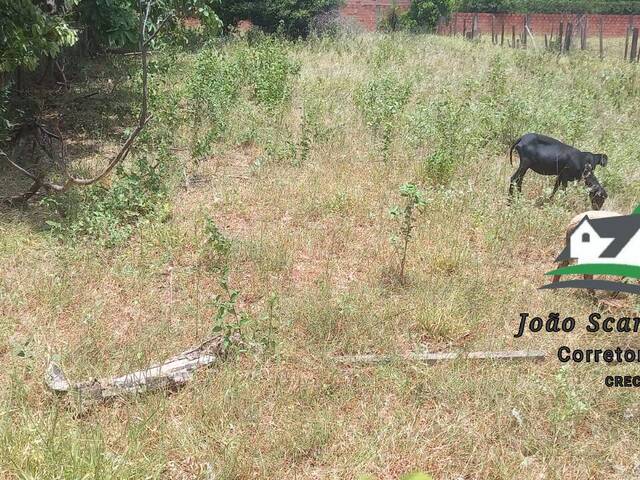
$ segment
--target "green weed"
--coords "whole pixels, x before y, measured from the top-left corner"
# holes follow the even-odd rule
[[[381,135],[381,153],[383,161],[388,161],[394,132],[398,119],[408,102],[411,91],[410,83],[386,72],[379,76],[367,82],[356,91],[356,103],[362,113],[367,124],[377,134]]]

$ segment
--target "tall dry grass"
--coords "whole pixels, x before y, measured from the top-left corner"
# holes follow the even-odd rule
[[[91,239],[53,235],[45,221],[56,215],[40,205],[0,212],[0,473],[7,478],[356,478],[364,474],[391,479],[419,469],[439,478],[631,478],[640,464],[636,451],[640,406],[635,391],[605,388],[602,377],[609,373],[637,374],[634,366],[561,365],[553,357],[558,346],[640,346],[632,335],[542,334],[513,339],[520,313],[573,315],[580,325],[593,310],[637,315],[638,303],[632,296],[596,305],[585,293],[538,291],[563,244],[565,223],[577,212],[590,208],[586,194],[577,186],[543,206],[537,201],[549,193],[554,179],[527,175],[522,198],[508,206],[508,143],[527,131],[541,132],[610,157],[609,166],[596,172],[609,194],[607,208],[628,213],[638,200],[638,73],[636,67],[611,58],[601,62],[591,52],[559,57],[536,51],[517,51],[433,36],[365,35],[276,46],[301,68],[289,78],[290,95],[271,106],[257,101],[249,85],[240,86],[222,131],[196,163],[189,156],[194,145],[186,95],[198,59],[183,52],[166,74],[164,88],[178,97],[175,112],[184,117],[171,146],[177,150],[165,217],[138,223],[129,239],[110,249]],[[246,335],[252,349],[199,376],[186,388],[171,395],[154,394],[98,408],[83,415],[46,391],[42,381],[46,361],[55,355],[73,380],[117,374],[160,360],[205,337],[213,329],[219,276],[202,258],[205,219],[211,219],[231,242],[229,283],[240,292],[238,308],[254,316]],[[550,358],[541,364],[451,362],[432,366],[395,363],[373,367],[338,368],[330,359],[337,354],[448,350],[542,349]],[[397,255],[389,240],[398,227],[387,212],[401,200],[397,190],[405,181],[418,184],[429,201],[408,249],[406,287],[394,280]],[[380,130],[369,124],[357,100],[361,90],[383,78],[406,83],[410,97],[384,120],[394,122],[384,162]],[[217,48],[232,59],[254,47],[233,43]],[[395,101],[379,88],[377,102]],[[274,342],[275,350],[265,348],[265,336]]]

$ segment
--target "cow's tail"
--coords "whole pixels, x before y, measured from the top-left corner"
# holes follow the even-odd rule
[[[513,161],[512,156],[513,151],[517,145],[520,141],[522,137],[519,137],[510,148],[509,156],[510,160],[510,164],[513,165]]]

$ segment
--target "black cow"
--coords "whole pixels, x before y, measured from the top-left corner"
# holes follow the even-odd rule
[[[552,199],[559,186],[566,188],[568,182],[581,179],[586,165],[590,165],[592,173],[597,165],[606,166],[608,159],[605,154],[595,154],[588,152],[583,152],[550,137],[533,133],[528,133],[519,138],[512,146],[510,150],[510,160],[513,165],[512,157],[513,149],[517,150],[520,160],[520,164],[518,169],[511,178],[510,182],[509,195],[513,195],[514,183],[521,192],[522,182],[525,174],[529,168],[542,175],[558,175],[551,197]]]

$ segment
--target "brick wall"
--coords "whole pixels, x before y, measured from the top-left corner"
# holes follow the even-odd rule
[[[552,31],[558,32],[560,22],[573,22],[575,33],[576,23],[586,16],[587,36],[597,36],[599,32],[599,22],[602,17],[603,29],[603,37],[624,37],[629,26],[640,27],[640,16],[627,15],[569,14],[528,14],[528,25],[534,35],[543,35]],[[467,32],[471,30],[471,24],[473,17],[477,15],[478,30],[482,33],[490,33],[493,18],[496,33],[500,32],[504,21],[505,29],[505,37],[510,38],[513,25],[515,27],[517,36],[523,31],[525,15],[521,14],[457,13],[452,16],[449,25],[455,28],[456,32],[461,33],[466,19]]]
[[[481,33],[491,32],[491,19],[494,18],[496,32],[501,29],[502,21],[505,25],[505,34],[510,36],[512,26],[516,26],[516,34],[520,34],[523,30],[524,14],[456,13],[451,17],[451,22],[458,33],[462,33],[463,25],[466,18],[468,32],[471,30],[471,20],[474,15],[478,15],[478,25]],[[341,10],[342,15],[354,18],[368,30],[375,30],[378,19],[384,15],[393,4],[393,0],[347,0]],[[599,18],[603,17],[603,35],[607,37],[624,37],[629,24],[640,27],[640,16],[622,15],[586,15],[587,21],[588,36],[598,36]],[[552,28],[556,32],[561,21],[565,22],[570,21],[575,24],[578,18],[584,16],[573,14],[529,14],[529,26],[534,34],[550,33]],[[398,0],[394,3],[402,9],[408,9],[412,0]]]
[[[347,0],[341,10],[342,15],[354,18],[368,30],[375,30],[378,19],[382,17],[389,9],[393,5],[393,0]],[[411,0],[396,0],[396,5],[402,9],[407,9],[411,3]]]

